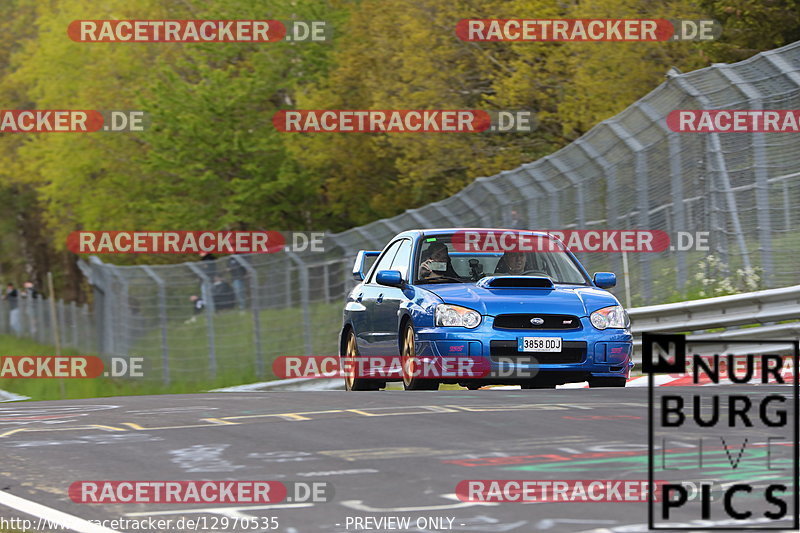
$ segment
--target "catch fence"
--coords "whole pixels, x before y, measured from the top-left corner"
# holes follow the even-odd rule
[[[80,264],[94,290],[93,311],[59,302],[59,317],[64,315],[64,344],[96,353],[145,357],[149,379],[241,382],[271,377],[270,363],[277,355],[336,354],[344,295],[354,284],[349,272],[358,249],[380,249],[398,232],[413,228],[462,227],[509,227],[552,230],[633,229],[663,230],[674,237],[679,232],[708,232],[710,249],[629,254],[626,262],[620,253],[581,253],[580,258],[591,271],[611,270],[620,274],[632,289],[629,299],[623,292],[624,282],[615,290],[627,305],[640,306],[724,293],[788,286],[800,283],[796,257],[800,249],[800,143],[796,133],[674,133],[667,128],[666,116],[675,109],[800,109],[800,42],[730,65],[722,64],[669,78],[651,93],[554,154],[491,177],[481,177],[452,197],[325,238],[326,252],[235,256],[173,265],[115,266],[92,257]],[[47,342],[51,337],[50,321],[45,313],[35,332],[26,328],[25,334]],[[7,302],[0,304],[0,333],[9,331]],[[206,306],[196,311],[191,296],[204,300]],[[215,275],[230,287],[220,288]]]

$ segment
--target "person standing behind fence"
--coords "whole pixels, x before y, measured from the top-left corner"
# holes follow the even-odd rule
[[[218,311],[233,309],[235,304],[234,294],[231,286],[228,282],[217,276],[212,287],[212,292],[215,310]]]
[[[232,286],[237,306],[239,310],[244,310],[246,305],[245,298],[245,277],[248,273],[244,267],[235,257],[231,256],[228,260],[228,270],[231,276]]]
[[[201,262],[205,262],[203,266],[206,273],[210,280],[212,280],[217,276],[216,264],[215,262],[217,258],[212,254],[208,252],[200,252],[199,254]]]
[[[199,256],[202,263],[202,268],[209,281],[209,286],[204,283],[201,286],[201,298],[206,302],[213,301],[213,296],[209,289],[211,283],[212,285],[217,275],[216,264],[216,257],[212,254],[208,252],[199,252]]]
[[[28,299],[24,307],[25,307],[31,334],[35,335],[37,330],[35,306],[41,304],[35,300],[41,299],[41,295],[31,280],[23,283],[23,289],[20,296],[23,298]]]
[[[21,326],[20,313],[18,307],[18,292],[13,283],[8,283],[6,291],[3,297],[3,299],[9,302],[9,307],[10,311],[9,316],[9,323],[11,328],[15,335],[20,335],[21,331]]]
[[[205,307],[205,301],[200,297],[196,295],[190,295],[189,299],[192,305],[193,315],[183,323],[193,323],[197,321],[197,316],[204,311]]]

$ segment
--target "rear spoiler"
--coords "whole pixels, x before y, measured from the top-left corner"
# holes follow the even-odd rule
[[[365,267],[367,258],[376,257],[382,252],[378,251],[374,251],[360,250],[357,254],[353,267],[352,272],[353,277],[356,281],[360,282],[364,280],[367,272],[364,268]]]

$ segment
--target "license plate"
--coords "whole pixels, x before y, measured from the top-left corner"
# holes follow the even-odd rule
[[[559,337],[518,337],[518,352],[562,352],[562,339]]]

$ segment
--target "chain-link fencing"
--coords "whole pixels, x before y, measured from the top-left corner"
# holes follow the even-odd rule
[[[597,125],[584,136],[550,156],[491,177],[481,177],[452,197],[338,234],[326,235],[326,252],[236,256],[174,265],[142,266],[113,266],[93,257],[80,264],[94,289],[93,312],[60,304],[64,315],[83,323],[65,342],[97,353],[144,356],[150,379],[230,382],[271,377],[270,362],[278,355],[336,354],[343,299],[354,283],[349,272],[358,249],[380,249],[398,232],[413,228],[462,227],[510,227],[547,230],[638,229],[709,233],[709,250],[630,254],[626,261],[619,253],[581,253],[580,260],[592,271],[610,270],[623,275],[633,290],[627,305],[637,306],[734,291],[777,287],[800,283],[800,272],[795,263],[800,247],[800,143],[795,133],[674,133],[666,127],[666,116],[675,109],[800,109],[800,42],[730,65],[722,64],[672,77],[618,115]],[[0,304],[0,331],[8,331],[7,309]]]

